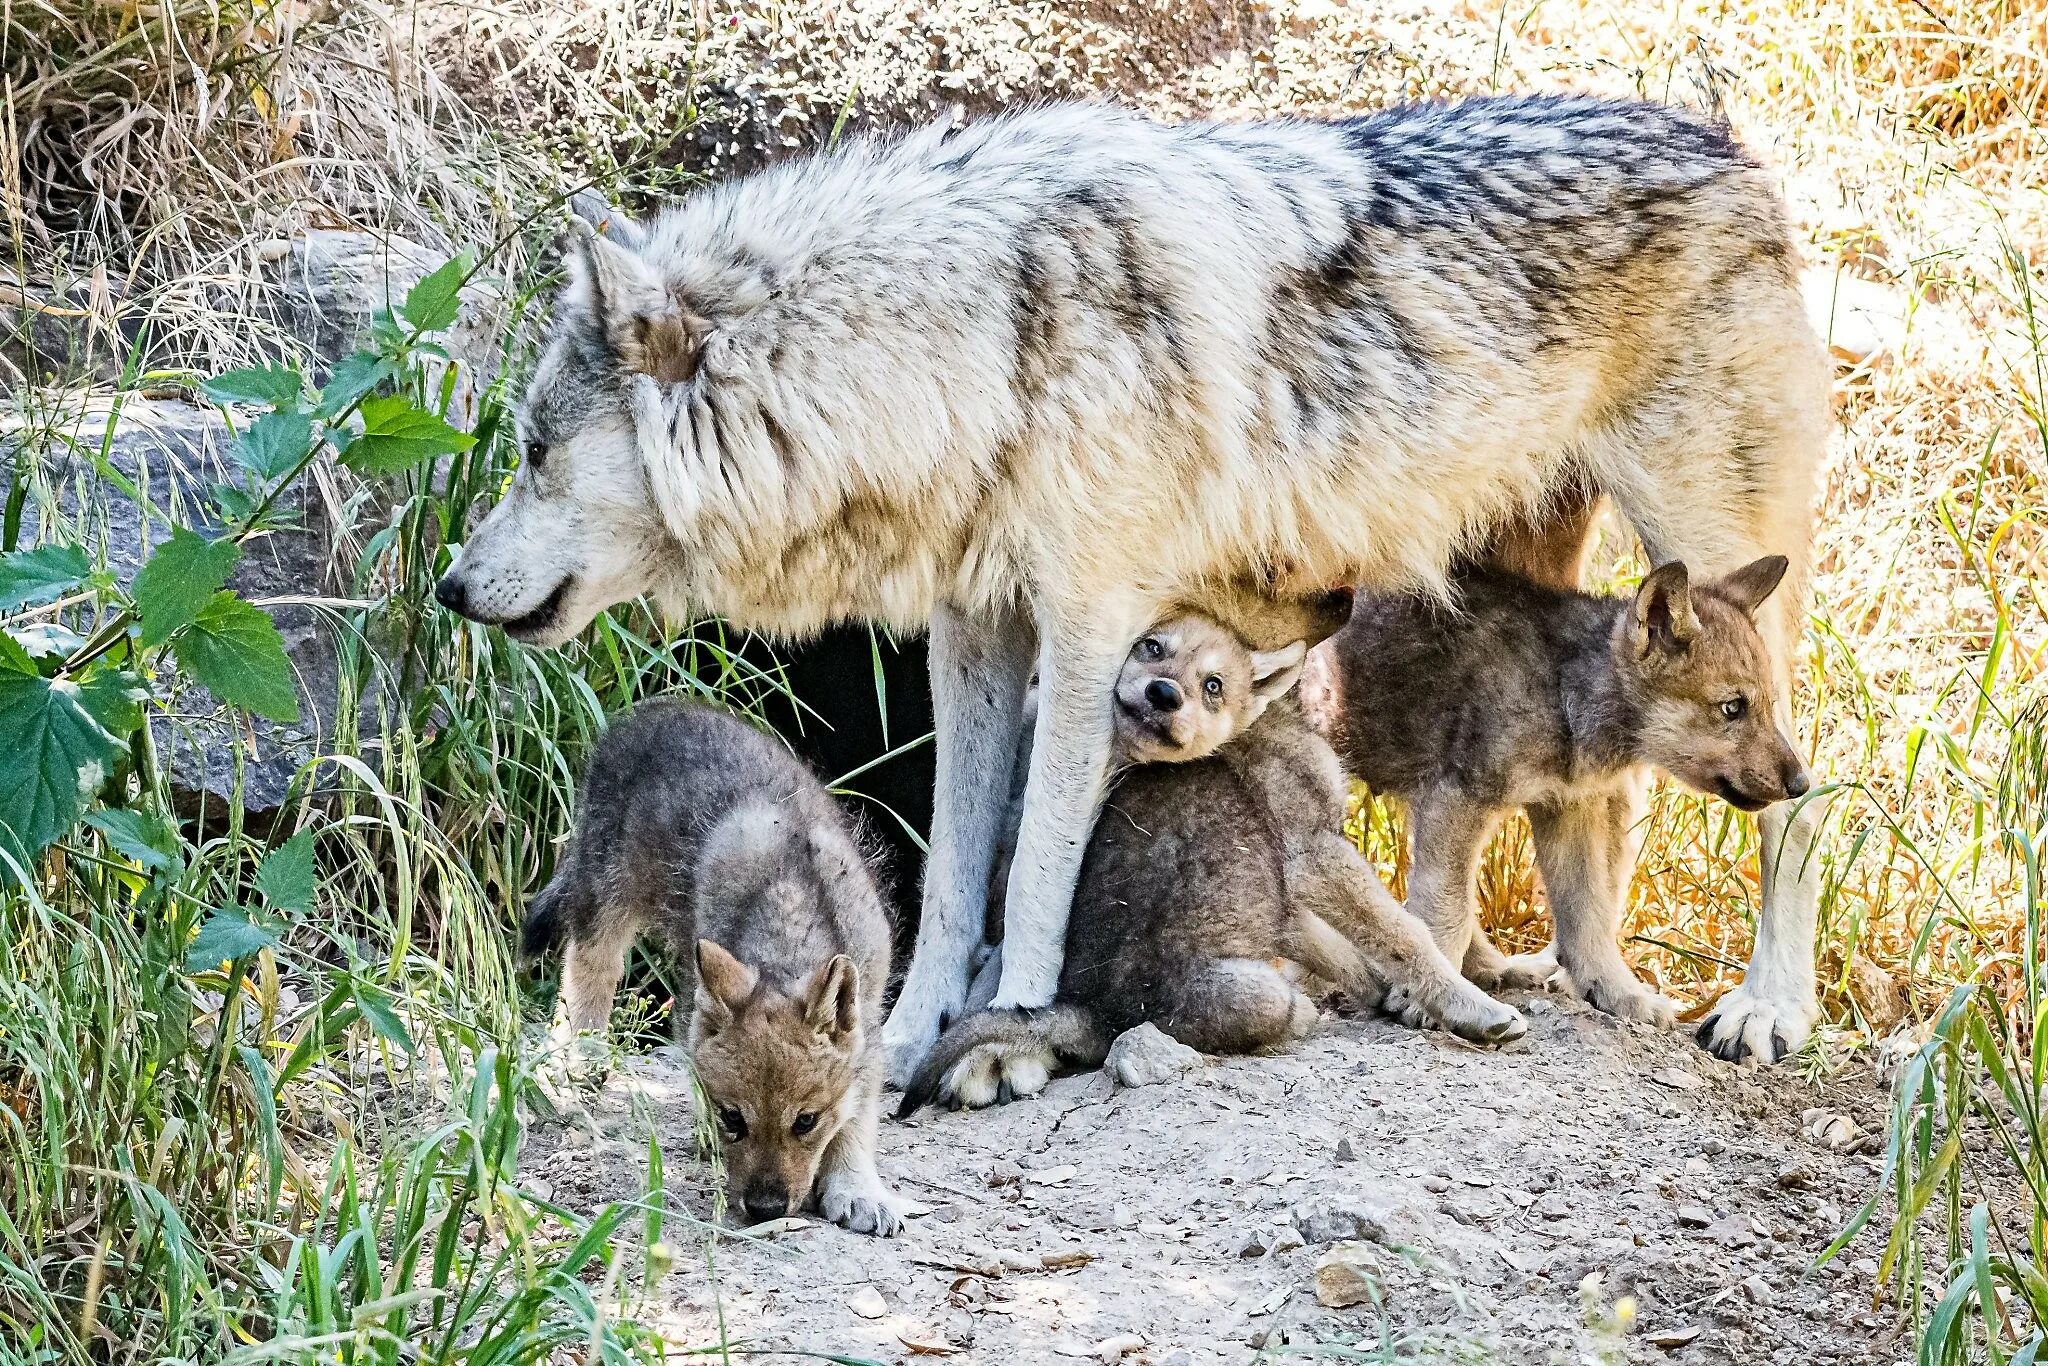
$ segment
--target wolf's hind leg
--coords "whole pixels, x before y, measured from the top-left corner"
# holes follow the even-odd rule
[[[1226,958],[1206,962],[1192,969],[1175,987],[1170,1003],[1155,1013],[1154,1023],[1173,1038],[1204,1053],[1243,1054],[1283,1043],[1309,1032],[1319,1015],[1316,1005],[1269,961],[1244,958]]]
[[[605,1036],[614,999],[624,971],[626,954],[636,936],[638,926],[627,918],[598,925],[590,934],[570,939],[565,952],[559,992],[556,1033],[558,1041],[567,1042],[582,1034]]]
[[[1479,924],[1475,885],[1480,855],[1497,817],[1495,812],[1451,793],[1427,793],[1411,801],[1406,815],[1413,858],[1405,909],[1427,926],[1434,941],[1452,963],[1464,964],[1470,947],[1486,938]]]
[[[1528,1025],[1517,1010],[1493,999],[1460,975],[1418,919],[1406,913],[1386,889],[1364,857],[1338,833],[1328,831],[1294,853],[1299,865],[1288,881],[1299,905],[1339,929],[1357,948],[1368,978],[1353,990],[1413,1027],[1439,1026],[1473,1042],[1498,1045],[1524,1036]]]

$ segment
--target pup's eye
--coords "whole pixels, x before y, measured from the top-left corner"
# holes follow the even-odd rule
[[[816,1126],[818,1119],[817,1113],[809,1112],[802,1112],[796,1116],[791,1125],[791,1133],[795,1136],[802,1137],[812,1132]]]
[[[525,444],[523,449],[524,463],[537,472],[543,466],[548,448],[546,443],[537,439],[529,439]]]
[[[1203,686],[1205,694],[1212,698],[1220,698],[1224,690],[1224,685],[1220,676],[1212,675],[1205,680]]]
[[[1741,719],[1746,713],[1748,705],[1746,698],[1739,695],[1731,699],[1722,702],[1719,707],[1720,712],[1724,719],[1732,722]]]
[[[1142,659],[1149,661],[1156,661],[1163,658],[1165,652],[1163,646],[1159,640],[1149,636],[1141,639],[1139,643],[1139,652]]]
[[[718,1120],[726,1138],[730,1141],[739,1141],[747,1136],[747,1125],[743,1114],[735,1107],[725,1106],[718,1109]]]

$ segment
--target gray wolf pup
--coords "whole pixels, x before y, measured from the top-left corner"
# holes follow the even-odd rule
[[[1478,1043],[1501,1044],[1526,1032],[1522,1017],[1465,982],[1342,835],[1345,779],[1328,745],[1309,729],[1289,692],[1301,670],[1305,645],[1258,653],[1206,616],[1188,614],[1160,623],[1136,642],[1116,687],[1118,757],[1143,760],[1118,776],[1086,853],[1067,933],[1060,991],[1050,1008],[1033,1012],[984,1009],[995,992],[995,960],[985,965],[969,996],[970,1013],[947,1029],[907,1089],[899,1114],[938,1098],[971,1108],[1040,1090],[1056,1066],[1099,1066],[1114,1035],[1145,1020],[1205,1053],[1247,1053],[1306,1034],[1319,1012],[1281,962],[1305,968],[1370,1009],[1395,998],[1408,1023],[1440,1025]]]
[[[1206,608],[1218,585],[1258,583],[1285,597],[1337,584],[1443,593],[1446,566],[1510,519],[1541,526],[1556,499],[1610,497],[1657,563],[1677,558],[1712,576],[1773,552],[1790,557],[1789,586],[1760,616],[1780,703],[1787,702],[1803,601],[1814,465],[1826,439],[1828,365],[1805,316],[1787,218],[1769,175],[1718,125],[1657,105],[1570,98],[1504,98],[1402,108],[1353,121],[1162,125],[1108,106],[1048,107],[800,158],[690,196],[643,228],[621,217],[581,245],[520,415],[526,462],[437,589],[445,605],[538,644],[564,642],[607,604],[649,591],[678,615],[716,613],[742,627],[799,635],[848,617],[930,629],[936,739],[935,812],[916,954],[885,1032],[893,1075],[906,1080],[966,995],[1028,679],[1036,665],[1042,689],[1025,812],[1010,879],[999,1006],[1040,1008],[1058,988],[1069,905],[1110,766],[1114,685],[1132,639],[1180,607]],[[1817,803],[1763,813],[1764,910],[1749,979],[1720,1003],[1710,1037],[1744,1054],[1805,1037],[1817,1010],[1812,961]]]
[[[884,1061],[876,1024],[889,967],[890,926],[855,835],[825,788],[780,743],[720,710],[694,703],[663,699],[641,705],[615,723],[595,749],[584,781],[574,836],[556,874],[531,905],[521,944],[529,955],[563,942],[562,1005],[571,1030],[603,1031],[630,944],[643,929],[659,930],[695,965],[695,989],[688,1044],[693,1069],[721,1129],[731,1202],[753,1223],[814,1205],[825,1217],[854,1231],[890,1237],[902,1220],[876,1169],[874,1151]]]
[[[1313,655],[1303,686],[1304,704],[1353,775],[1408,802],[1413,858],[1407,909],[1429,925],[1439,947],[1475,981],[1488,986],[1540,986],[1561,969],[1571,987],[1602,1011],[1669,1027],[1675,1007],[1634,978],[1615,945],[1635,856],[1636,813],[1650,767],[1750,812],[1805,793],[1811,786],[1804,766],[1779,729],[1770,653],[1752,620],[1787,571],[1784,557],[1771,555],[1715,580],[1693,583],[1683,562],[1667,563],[1646,576],[1631,600],[1543,586],[1499,570],[1475,569],[1456,577],[1457,611],[1411,597],[1361,594],[1349,624]],[[1556,925],[1554,944],[1544,954],[1506,959],[1479,929],[1474,884],[1481,847],[1499,819],[1515,806],[1527,811]]]

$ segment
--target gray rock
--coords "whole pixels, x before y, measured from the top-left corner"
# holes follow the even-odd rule
[[[1175,1040],[1147,1022],[1124,1032],[1113,1042],[1105,1060],[1103,1070],[1121,1087],[1137,1087],[1171,1081],[1192,1071],[1200,1064],[1200,1055],[1193,1049]]]
[[[1322,1244],[1343,1241],[1385,1241],[1387,1234],[1388,1211],[1360,1196],[1320,1197],[1297,1204],[1289,1210],[1289,1220],[1309,1244]]]

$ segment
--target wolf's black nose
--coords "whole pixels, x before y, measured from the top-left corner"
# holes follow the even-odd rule
[[[1182,701],[1179,689],[1172,681],[1164,679],[1155,679],[1146,688],[1145,695],[1148,702],[1156,709],[1163,712],[1172,712],[1178,710]]]
[[[786,1191],[753,1186],[746,1191],[743,1202],[744,1209],[749,1219],[756,1223],[781,1217],[788,1213],[788,1199]]]
[[[440,578],[435,587],[434,595],[437,602],[445,608],[459,615],[467,615],[467,593],[465,584],[452,572]]]
[[[1792,766],[1786,773],[1784,779],[1784,787],[1788,798],[1798,798],[1810,790],[1811,784],[1809,775],[1803,766]]]

